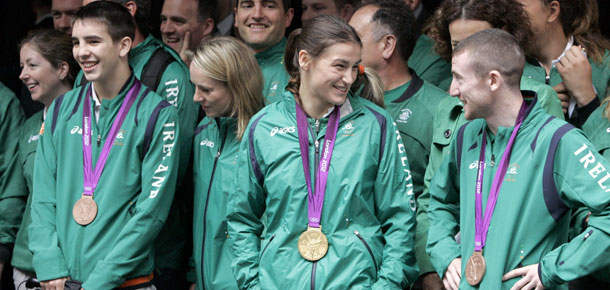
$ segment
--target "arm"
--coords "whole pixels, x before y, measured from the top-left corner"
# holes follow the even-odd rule
[[[584,232],[574,238],[569,242],[558,247],[543,257],[540,262],[539,273],[540,278],[545,287],[551,287],[587,275],[608,265],[610,260],[610,196],[607,192],[610,188],[610,179],[604,180],[610,169],[610,162],[597,153],[593,146],[580,131],[572,130],[561,139],[555,156],[554,173],[555,183],[561,199],[565,205],[571,208],[583,207],[588,209],[591,213],[588,225]],[[595,159],[592,163],[587,162]]]
[[[227,211],[227,224],[229,235],[228,241],[234,252],[234,257],[232,265],[233,271],[237,284],[240,289],[259,289],[258,269],[260,246],[260,239],[263,229],[261,218],[266,209],[265,202],[266,195],[254,172],[251,160],[251,154],[255,154],[256,148],[251,148],[249,144],[250,135],[254,133],[250,131],[250,125],[242,139],[240,146],[237,168],[234,175],[236,187],[234,191],[230,193]],[[252,157],[256,158],[256,154]]]
[[[375,180],[374,189],[374,195],[377,217],[380,223],[386,243],[383,249],[383,254],[378,275],[378,280],[373,284],[372,289],[400,289],[416,281],[418,276],[418,270],[414,250],[415,213],[416,209],[415,198],[405,149],[395,124],[391,123],[387,126],[385,145]],[[393,122],[390,118],[386,118],[389,122]]]
[[[149,149],[142,162],[141,173],[142,190],[137,197],[135,210],[132,216],[117,235],[109,253],[104,260],[98,261],[82,287],[86,289],[110,289],[118,287],[124,280],[136,267],[149,258],[149,253],[148,249],[152,246],[168,215],[175,188],[179,149],[178,145],[179,131],[176,110],[171,107],[162,109],[156,121],[153,138]],[[173,138],[166,138],[173,135]]]
[[[178,172],[178,185],[180,185],[188,167],[188,161],[190,157],[193,135],[197,122],[199,110],[199,105],[193,101],[194,87],[190,81],[188,69],[181,63],[175,61],[168,65],[160,81],[156,91],[162,98],[177,108],[178,112],[179,125],[180,129],[179,145],[180,149],[179,162],[180,166]]]
[[[69,272],[62,252],[59,246],[56,228],[56,181],[55,177],[57,172],[56,162],[57,158],[56,151],[51,130],[47,130],[40,138],[35,159],[34,176],[31,210],[32,222],[28,229],[30,237],[37,237],[29,239],[29,247],[33,254],[33,265],[37,274],[37,278],[41,281],[46,281],[68,276]],[[45,127],[50,128],[53,121],[53,114],[48,115],[45,121]],[[48,110],[52,113],[56,103],[54,103]]]
[[[429,190],[430,194],[430,201],[428,211],[428,217],[430,225],[428,233],[427,250],[431,261],[438,274],[443,278],[453,260],[461,256],[461,247],[454,238],[459,230],[459,213],[460,207],[459,186],[459,176],[456,158],[456,154],[461,154],[461,152],[457,152],[456,139],[451,142],[449,154],[443,160],[439,168],[432,179]]]

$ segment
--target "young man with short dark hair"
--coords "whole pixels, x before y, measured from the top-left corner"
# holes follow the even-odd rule
[[[140,82],[135,76],[127,61],[135,31],[135,25],[127,10],[119,4],[100,0],[81,8],[75,16],[72,38],[74,43],[73,54],[90,83],[76,88],[55,100],[49,109],[35,162],[32,208],[32,223],[29,228],[30,248],[33,253],[33,264],[43,289],[63,289],[67,279],[81,281],[84,289],[110,289],[128,287],[132,289],[151,289],[154,265],[154,242],[168,215],[176,184],[179,150],[179,133],[177,112],[170,104]]]

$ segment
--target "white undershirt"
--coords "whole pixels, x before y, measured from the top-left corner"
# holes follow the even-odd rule
[[[94,103],[94,113],[96,121],[96,124],[99,120],[99,116],[101,105],[101,103],[96,93],[93,83],[91,84],[92,88],[92,96]]]

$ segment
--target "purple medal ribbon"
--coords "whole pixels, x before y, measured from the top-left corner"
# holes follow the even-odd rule
[[[486,134],[486,130],[483,130],[483,137],[478,165],[478,172],[475,193],[475,251],[481,252],[486,242],[486,238],[492,216],[497,200],[499,192],[507,170],[514,142],[517,136],[518,131],[524,119],[527,106],[524,100],[521,107],[512,133],[500,162],[491,187],[485,211],[483,217],[482,210],[482,190],[483,176],[485,164]]]
[[[142,84],[135,78],[134,83],[128,93],[123,102],[110,130],[109,135],[105,142],[101,153],[93,172],[92,165],[91,124],[91,115],[90,100],[93,86],[89,86],[84,102],[83,115],[83,132],[82,136],[83,140],[83,155],[84,177],[84,191],[83,195],[88,196],[92,196],[95,190],[105,165],[108,156],[115,139],[120,128],[139,92]]]
[[[323,145],[322,155],[316,175],[315,196],[312,191],[309,161],[309,144],[307,124],[307,118],[301,106],[297,103],[296,106],[296,116],[300,149],[303,166],[308,192],[308,212],[309,226],[319,228],[322,209],[324,201],[325,190],[328,178],[328,172],[338,129],[339,121],[339,105],[335,107],[329,118],[326,134]]]

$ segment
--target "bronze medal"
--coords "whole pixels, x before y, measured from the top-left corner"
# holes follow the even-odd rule
[[[479,284],[485,274],[486,270],[486,263],[481,251],[474,251],[470,258],[467,261],[465,269],[466,280],[471,286],[475,286]]]
[[[308,227],[308,229],[300,235],[298,242],[298,248],[299,252],[303,258],[309,261],[317,261],[324,257],[327,252],[328,248],[328,241],[325,235],[322,233],[321,228]]]
[[[96,202],[92,198],[92,196],[83,195],[75,204],[73,208],[73,217],[78,224],[85,226],[91,223],[96,217],[98,209]]]

